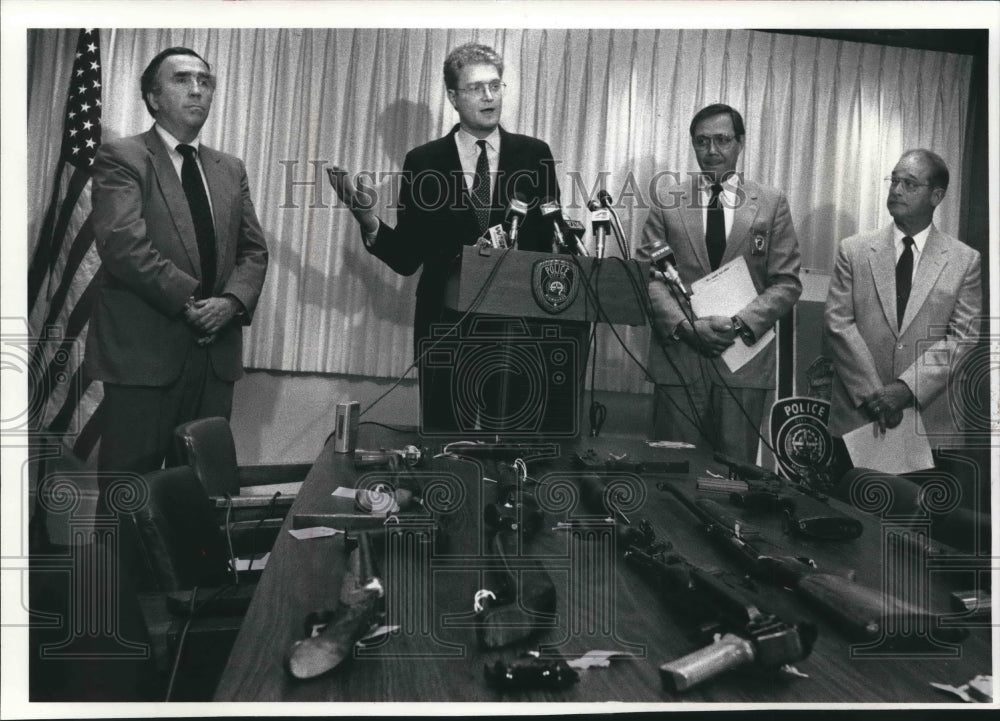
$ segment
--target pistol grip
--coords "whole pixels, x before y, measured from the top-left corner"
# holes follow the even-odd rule
[[[749,641],[736,635],[727,633],[716,641],[679,659],[660,665],[661,682],[667,691],[682,692],[721,673],[754,661],[756,654],[753,644]]]

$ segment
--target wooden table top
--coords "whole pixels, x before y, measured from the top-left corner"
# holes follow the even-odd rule
[[[443,492],[462,495],[447,522],[450,544],[420,561],[421,573],[407,572],[405,564],[382,558],[388,623],[401,625],[397,633],[325,675],[306,681],[293,679],[283,667],[289,646],[304,636],[303,621],[310,612],[335,608],[345,567],[344,535],[299,541],[288,533],[296,513],[351,512],[354,502],[330,495],[338,486],[354,487],[360,476],[349,455],[335,454],[331,442],[318,457],[276,542],[218,688],[217,701],[484,702],[517,701],[674,703],[678,702],[777,703],[832,702],[953,702],[958,700],[931,687],[931,681],[960,686],[977,675],[992,673],[989,627],[973,627],[963,644],[892,657],[864,648],[841,635],[829,621],[788,590],[758,581],[750,591],[763,607],[789,622],[813,621],[820,631],[811,655],[794,666],[808,678],[760,673],[747,669],[731,671],[680,695],[662,689],[659,666],[702,647],[682,620],[634,570],[582,533],[550,530],[560,521],[590,513],[575,505],[574,476],[563,460],[529,461],[529,475],[539,483],[535,492],[549,509],[542,529],[525,553],[543,560],[557,589],[557,623],[525,642],[506,649],[484,650],[477,645],[472,610],[474,593],[482,586],[486,535],[481,511],[495,489],[489,479],[503,472],[494,460],[436,459],[423,471],[440,481]],[[728,571],[727,578],[742,578],[740,568],[713,546],[694,517],[670,494],[656,489],[657,482],[675,483],[695,498],[696,477],[724,470],[700,452],[653,449],[641,441],[590,438],[553,445],[559,454],[594,449],[602,459],[610,452],[646,462],[688,460],[691,470],[685,477],[644,473],[631,506],[631,521],[644,518],[690,562],[703,568]],[[833,500],[840,509],[864,522],[863,536],[844,542],[816,542],[785,535],[776,516],[754,516],[747,521],[761,533],[755,545],[773,555],[808,556],[821,568],[856,572],[855,582],[882,589],[884,522]],[[579,682],[566,689],[499,694],[485,683],[484,666],[499,660],[514,661],[522,651],[541,646],[572,660],[591,650],[627,651],[631,657],[614,659],[608,667],[581,670]],[[929,560],[924,571],[899,564],[917,594],[927,593],[935,609],[949,614],[949,592],[974,587],[976,575],[968,563]],[[378,447],[379,440],[396,448],[412,439],[376,438],[375,428],[362,427],[361,447]]]

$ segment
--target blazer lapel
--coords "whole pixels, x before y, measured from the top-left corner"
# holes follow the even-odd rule
[[[936,227],[932,227],[921,254],[911,288],[911,293],[908,300],[900,328],[900,334],[904,331],[914,318],[927,298],[930,291],[947,262],[948,245],[941,237]]]
[[[892,233],[892,225],[876,238],[871,245],[871,253],[869,257],[869,263],[872,271],[874,287],[878,296],[888,326],[893,334],[898,337],[898,330],[896,320],[895,277],[895,269],[896,261]]]
[[[213,281],[213,289],[223,271],[223,259],[227,257],[229,246],[232,241],[229,234],[230,226],[229,219],[232,213],[231,202],[234,196],[229,190],[226,177],[222,170],[221,163],[222,155],[211,149],[201,144],[199,153],[202,167],[207,181],[207,188],[212,206],[216,241],[216,277]]]
[[[190,260],[195,273],[200,276],[200,255],[198,251],[196,235],[190,210],[181,182],[170,158],[167,149],[154,127],[145,134],[146,145],[152,157],[153,167],[162,196],[173,220],[177,234]]]
[[[686,232],[687,240],[695,257],[698,261],[704,274],[708,274],[711,270],[705,242],[705,235],[702,215],[703,211],[700,194],[692,181],[686,188],[681,199],[680,217]]]
[[[759,212],[759,195],[757,187],[746,182],[742,188],[746,198],[735,208],[732,227],[728,236],[725,250],[720,265],[722,265],[743,254],[744,247],[748,241],[751,227]]]

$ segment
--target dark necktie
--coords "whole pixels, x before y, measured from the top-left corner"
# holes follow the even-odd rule
[[[720,203],[720,195],[723,187],[717,183],[711,186],[711,196],[707,211],[706,230],[706,244],[711,270],[719,268],[726,246],[725,223],[723,208]]]
[[[216,268],[216,241],[211,209],[205,187],[197,164],[195,147],[185,144],[180,144],[175,148],[184,157],[181,173],[182,184],[190,209],[195,229],[201,265],[201,281],[199,291],[200,297],[206,298],[212,295]]]
[[[897,329],[901,324],[911,290],[913,266],[913,253],[912,248],[914,241],[910,236],[903,237],[904,249],[896,265],[896,290],[897,312]]]
[[[489,222],[491,200],[490,195],[489,168],[485,140],[478,140],[476,144],[480,149],[473,186],[473,205],[477,221],[478,231],[480,235],[487,229]]]

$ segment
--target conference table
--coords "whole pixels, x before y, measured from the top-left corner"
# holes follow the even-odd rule
[[[892,521],[832,499],[831,506],[864,524],[861,537],[844,541],[817,541],[787,533],[778,514],[758,513],[742,519],[757,548],[777,556],[808,557],[817,567],[843,573],[845,582],[928,598],[941,626],[964,625],[969,631],[965,641],[895,646],[848,639],[828,617],[788,589],[761,579],[749,580],[740,565],[709,542],[702,523],[662,485],[671,483],[691,498],[701,497],[697,479],[725,475],[725,468],[699,449],[656,449],[640,439],[583,437],[574,439],[519,439],[495,456],[481,445],[448,444],[449,455],[436,455],[409,472],[425,489],[425,506],[446,509],[438,519],[448,536],[407,554],[373,536],[385,588],[385,625],[395,629],[329,672],[309,680],[294,679],[285,666],[291,644],[305,637],[304,621],[311,613],[335,610],[348,561],[344,534],[299,540],[289,532],[308,515],[356,512],[354,500],[338,490],[389,477],[384,469],[356,469],[351,454],[336,453],[331,440],[314,463],[276,541],[218,687],[216,701],[305,702],[504,702],[779,703],[952,702],[959,700],[929,685],[934,682],[958,686],[992,670],[989,621],[973,622],[950,608],[950,592],[972,588],[984,574],[981,561],[936,544],[919,552],[887,542],[895,528]],[[642,462],[640,473],[617,473],[631,493],[620,505],[633,525],[643,518],[691,564],[715,573],[787,623],[813,623],[819,632],[809,657],[778,673],[748,666],[725,672],[683,693],[664,689],[659,667],[706,645],[685,616],[664,602],[660,590],[622,560],[603,520],[583,507],[577,491],[582,472],[568,461],[573,453],[602,462],[610,458]],[[511,455],[524,455],[527,478],[521,483],[537,497],[546,521],[520,552],[546,567],[557,591],[556,617],[533,635],[505,648],[482,648],[477,641],[474,599],[489,566],[489,529],[483,520],[483,507],[494,500],[496,485],[512,473]],[[483,669],[497,664],[523,663],[531,650],[573,661],[592,651],[609,651],[607,663],[579,670],[579,680],[565,687],[499,691],[487,683]],[[361,425],[360,448],[398,448],[408,443],[426,446],[435,455],[453,439],[391,434],[375,425]],[[895,634],[915,634],[919,629],[895,628]],[[687,462],[688,472],[678,472],[677,463]],[[712,495],[724,507],[726,495]]]

